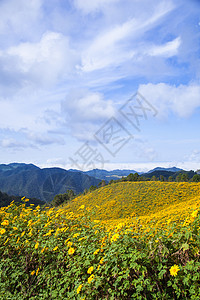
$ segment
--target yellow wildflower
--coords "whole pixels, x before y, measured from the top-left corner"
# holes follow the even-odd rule
[[[73,244],[73,242],[69,241],[67,244],[68,247],[71,247]]]
[[[34,269],[31,273],[31,275],[34,275],[35,273]]]
[[[9,221],[8,220],[4,220],[1,224],[2,226],[6,226],[9,225]]]
[[[96,249],[98,250],[94,251],[93,255],[94,253],[94,255],[99,254],[97,253],[101,250],[100,249]]]
[[[80,234],[81,233],[77,233],[73,235],[73,238],[75,238],[79,236]]]
[[[58,246],[57,246],[52,250],[55,251],[58,249]]]
[[[192,212],[192,215],[191,213],[192,218],[196,218],[198,213],[198,210],[196,210]]]
[[[37,276],[39,272],[39,267],[36,272],[36,276]]]
[[[88,279],[88,283],[90,284],[94,279],[94,274],[92,274]]]
[[[17,227],[13,227],[13,230],[18,230],[18,228]]]
[[[44,247],[43,249],[42,247],[41,253],[43,253],[44,252],[46,247]]]
[[[38,249],[39,245],[38,241],[35,245],[35,249]]]
[[[115,241],[119,238],[119,234],[114,234],[111,239],[111,242]]]
[[[94,268],[92,265],[88,270],[87,273],[90,274],[93,272]]]
[[[77,294],[79,294],[83,286],[83,284],[80,284],[78,288],[77,289]]]
[[[176,276],[179,270],[180,270],[178,265],[173,265],[170,269],[170,273],[172,276]]]
[[[104,260],[104,258],[101,258],[100,262],[98,263],[103,264]]]
[[[6,231],[4,228],[0,228],[0,234],[4,234]]]
[[[75,252],[75,249],[71,247],[70,249],[69,247],[68,254],[71,255]]]

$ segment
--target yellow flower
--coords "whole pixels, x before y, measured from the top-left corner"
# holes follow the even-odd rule
[[[21,237],[23,237],[25,233],[25,232],[24,230],[21,234]]]
[[[192,218],[196,218],[198,213],[198,210],[196,210],[192,212],[192,215],[191,213]]]
[[[1,224],[2,226],[6,226],[9,225],[9,221],[8,220],[4,220]]]
[[[75,249],[71,247],[70,249],[69,247],[68,254],[71,255],[75,252]]]
[[[4,228],[0,228],[0,234],[4,234],[6,231]]]
[[[98,253],[100,250],[101,249],[97,249],[93,254],[95,255],[98,254]]]
[[[39,272],[39,267],[36,272],[36,276],[37,276]]]
[[[78,208],[80,209],[84,209],[85,207],[85,205],[82,205]]]
[[[88,279],[88,283],[90,284],[94,279],[94,274],[92,274]]]
[[[38,249],[39,245],[38,241],[35,245],[35,249]]]
[[[111,239],[111,242],[115,241],[119,238],[119,234],[114,234]]]
[[[100,262],[98,263],[103,264],[104,260],[104,258],[101,258]]]
[[[23,201],[27,202],[29,201],[29,200],[28,198]]]
[[[55,251],[58,249],[58,246],[57,246],[52,250]]]
[[[50,236],[54,230],[52,229],[48,231],[44,236]]]
[[[13,227],[13,230],[18,230],[18,228],[17,227]]]
[[[176,276],[179,270],[180,270],[178,265],[175,265],[170,268],[170,273],[172,276]]]
[[[4,246],[9,240],[9,238],[7,238],[8,239],[4,242]]]
[[[90,274],[93,272],[94,268],[92,265],[88,270],[87,273]]]
[[[69,241],[67,244],[68,247],[71,247],[73,244],[73,242]]]
[[[41,253],[43,253],[45,251],[46,247],[46,245],[43,249],[42,247]]]
[[[83,286],[83,284],[80,284],[78,288],[77,289],[77,294],[79,294]]]
[[[80,234],[81,233],[77,233],[73,235],[73,238],[75,238],[79,236]]]
[[[35,273],[34,269],[31,273],[31,275],[34,275]]]

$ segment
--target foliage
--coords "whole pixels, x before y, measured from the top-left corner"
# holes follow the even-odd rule
[[[72,200],[76,196],[73,190],[67,190],[67,192],[63,194],[59,194],[55,196],[51,203],[51,205],[56,207],[69,201],[70,200]]]
[[[148,190],[152,210],[145,214],[131,218],[106,221],[95,219],[100,209],[95,205],[90,208],[87,202],[83,203],[80,197],[71,201],[80,205],[74,212],[69,210],[69,205],[58,208],[49,208],[42,209],[38,206],[24,206],[28,199],[24,199],[24,204],[17,206],[13,203],[6,207],[0,209],[0,299],[4,300],[43,299],[75,299],[79,300],[128,299],[200,299],[200,263],[199,259],[200,239],[199,233],[200,223],[199,199],[196,195],[199,185],[187,183],[188,194],[183,183],[171,183],[152,182],[134,183],[125,182],[113,185],[116,190],[125,188],[127,193],[129,187],[138,185],[143,184]],[[164,210],[160,214],[158,203],[155,196],[161,193],[161,187],[166,198],[167,187],[171,193],[179,184],[186,198],[191,194],[195,199],[185,200],[184,204],[163,204],[164,209],[168,211],[168,218],[163,218]],[[93,200],[99,193],[104,191],[104,198],[112,184],[94,191],[84,196],[93,195]],[[179,217],[181,207],[185,217],[182,221]],[[144,210],[146,202],[142,202],[141,195],[140,199]],[[168,202],[172,200],[168,195]],[[155,188],[159,190],[156,195]],[[179,187],[177,193],[181,192]]]

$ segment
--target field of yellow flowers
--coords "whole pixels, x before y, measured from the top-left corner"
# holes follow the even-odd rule
[[[67,205],[57,208],[41,208],[33,205],[25,206],[29,199],[24,198],[24,204],[17,206],[13,203],[6,207],[0,209],[0,299],[76,299],[95,300],[112,299],[200,299],[200,233],[200,215],[199,211],[200,199],[200,183],[123,182],[106,186],[85,195],[78,197]]]

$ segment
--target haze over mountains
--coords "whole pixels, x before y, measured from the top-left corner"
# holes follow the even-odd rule
[[[136,170],[119,170],[119,169],[111,171],[96,169],[84,172],[79,170],[67,170],[60,168],[44,168],[42,169],[32,164],[16,163],[12,163],[10,164],[0,164],[0,191],[1,191],[10,195],[21,196],[25,196],[29,198],[36,198],[46,202],[52,201],[55,195],[64,193],[68,190],[73,190],[75,194],[82,193],[85,189],[89,189],[90,185],[98,186],[102,179],[108,183],[111,180],[116,180],[127,176],[131,173],[136,173]],[[138,173],[146,178],[150,178],[153,176],[159,177],[161,174],[167,178],[171,175],[174,179],[181,171],[186,172],[175,167],[171,168],[162,168],[158,167],[145,173]],[[187,172],[190,178],[196,173],[193,171]]]

